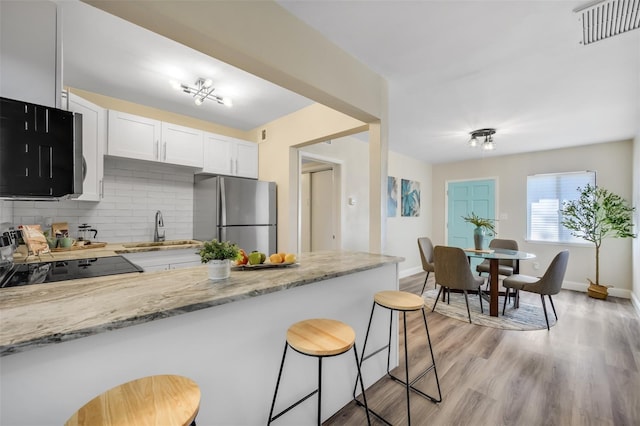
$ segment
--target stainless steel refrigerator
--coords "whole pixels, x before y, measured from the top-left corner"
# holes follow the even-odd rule
[[[194,181],[194,215],[193,219],[194,239],[205,241],[215,239],[234,242],[248,253],[254,250],[262,252],[268,255],[277,252],[277,242],[276,183],[250,179],[216,176],[206,176],[196,175]]]

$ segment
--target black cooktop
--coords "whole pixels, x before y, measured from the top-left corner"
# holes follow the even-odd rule
[[[15,264],[11,273],[7,274],[4,280],[0,283],[0,287],[8,287],[55,282],[60,281],[137,272],[143,272],[143,269],[122,256],[110,256],[106,257],[73,260],[57,261],[22,264]]]

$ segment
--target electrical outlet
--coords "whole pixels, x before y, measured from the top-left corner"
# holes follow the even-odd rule
[[[540,269],[540,265],[539,262],[533,262],[532,266],[534,270],[538,270]]]

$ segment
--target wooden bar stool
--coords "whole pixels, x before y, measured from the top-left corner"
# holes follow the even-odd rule
[[[410,390],[411,390],[435,403],[441,402],[442,398],[433,351],[428,328],[424,306],[424,300],[419,296],[415,294],[401,291],[380,291],[374,295],[374,300],[363,346],[363,350],[361,358],[361,363],[387,348],[387,375],[392,379],[404,385],[406,389],[407,411],[408,424],[411,425],[410,396]],[[410,382],[409,378],[408,346],[407,343],[408,339],[406,321],[406,313],[412,311],[417,311],[421,309],[425,327],[427,340],[431,356],[432,365],[427,368]],[[405,375],[405,380],[398,378],[390,373],[390,352],[392,332],[393,315],[394,311],[402,312],[403,317],[404,333]],[[365,355],[367,342],[376,305],[390,310],[389,333],[389,340],[387,345],[366,356]],[[429,395],[413,386],[416,382],[432,370],[434,371],[438,392],[438,398]],[[385,423],[391,424],[374,411],[368,410]],[[354,388],[354,399],[355,397],[355,386]],[[356,398],[356,403],[360,403]]]
[[[195,425],[195,419],[199,409],[201,393],[197,384],[188,378],[174,375],[157,375],[142,378],[119,385],[97,396],[83,406],[66,421],[65,426],[88,425],[94,426],[107,425],[134,425],[138,426],[173,425]]]
[[[287,331],[285,345],[268,421],[269,424],[312,396],[318,393],[317,412],[317,424],[321,425],[322,370],[322,358],[340,355],[353,348],[358,375],[356,380],[360,382],[368,424],[370,425],[369,413],[367,407],[366,399],[355,342],[355,332],[350,326],[337,320],[327,319],[310,319],[294,323]],[[318,358],[318,387],[313,391],[273,416],[278,391],[285,361],[286,354],[289,347],[301,354]]]

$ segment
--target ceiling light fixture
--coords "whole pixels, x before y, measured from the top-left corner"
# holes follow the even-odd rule
[[[493,136],[496,132],[496,129],[490,128],[484,128],[486,129],[481,129],[470,132],[471,138],[468,143],[470,147],[475,147],[480,146],[482,150],[487,151],[491,151],[495,149],[495,143],[493,140]],[[485,140],[481,140],[482,137]]]
[[[193,96],[195,104],[199,106],[203,104],[205,100],[212,100],[227,106],[232,106],[232,102],[231,99],[213,94],[214,90],[212,79],[207,79],[199,78],[195,83],[195,87],[191,87],[185,84],[180,84],[177,88],[182,91]]]

